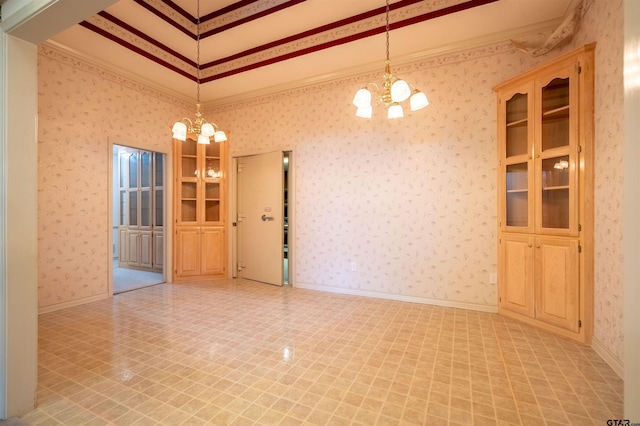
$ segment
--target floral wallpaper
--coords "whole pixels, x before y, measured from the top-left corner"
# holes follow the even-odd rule
[[[368,82],[379,82],[383,69],[209,109],[206,113],[228,132],[232,157],[284,149],[294,151],[296,182],[296,260],[294,282],[298,286],[393,296],[406,296],[491,309],[497,306],[497,286],[489,283],[489,274],[497,271],[496,180],[496,97],[493,86],[573,48],[596,40],[596,136],[595,335],[613,355],[622,359],[622,173],[620,169],[622,150],[622,1],[593,0],[573,41],[563,49],[534,59],[507,42],[393,67],[392,71],[427,93],[431,106],[390,123],[377,108],[371,120],[358,119],[351,101],[356,90]],[[107,272],[109,253],[108,169],[109,141],[167,151],[166,125],[191,106],[43,45],[39,56],[39,306],[43,308],[108,294]]]
[[[108,207],[110,142],[168,152],[171,146],[167,124],[172,122],[181,112],[182,104],[166,96],[78,59],[54,47],[44,44],[39,47],[38,66],[38,132],[38,305],[40,310],[71,302],[109,296],[108,272],[111,249],[107,241],[111,229],[111,212]]]
[[[479,308],[496,308],[497,286],[489,283],[489,274],[497,271],[496,218],[496,97],[492,86],[530,67],[533,61],[512,49],[509,43],[396,67],[392,71],[425,92],[432,104],[396,122],[387,121],[384,109],[376,109],[371,120],[357,119],[351,100],[357,89],[369,81],[379,82],[382,72],[353,77],[292,91],[285,96],[274,96],[214,110],[212,115],[230,131],[232,156],[290,148],[294,151],[296,178],[296,258],[294,283],[300,286],[353,290],[384,295],[398,295],[475,305]]]

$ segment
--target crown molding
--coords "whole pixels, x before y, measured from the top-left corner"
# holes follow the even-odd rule
[[[396,73],[407,73],[461,62],[476,58],[485,57],[510,51],[517,52],[510,40],[525,41],[532,37],[543,37],[553,31],[562,22],[561,18],[505,32],[495,33],[487,36],[435,48],[405,56],[394,58],[393,66]],[[211,113],[271,102],[279,99],[323,91],[338,85],[349,87],[379,78],[381,63],[377,62],[340,70],[310,78],[297,80],[259,90],[219,99],[202,105],[203,113]],[[158,84],[137,74],[129,73],[96,58],[68,48],[52,41],[46,41],[39,46],[39,54],[101,77],[150,96],[171,103],[180,108],[193,109],[194,101],[189,97]]]

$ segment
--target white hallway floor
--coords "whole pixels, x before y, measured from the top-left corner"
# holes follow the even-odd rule
[[[161,273],[118,267],[118,262],[115,258],[113,265],[113,292],[116,294],[166,282],[162,273]]]

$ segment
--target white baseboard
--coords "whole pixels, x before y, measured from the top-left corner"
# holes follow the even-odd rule
[[[38,308],[38,315],[56,311],[63,309],[81,305],[105,299],[110,297],[107,293],[102,295],[94,296],[71,301],[53,305]]]
[[[614,371],[620,378],[624,378],[624,366],[623,361],[614,355],[600,340],[593,336],[592,340],[591,347]]]
[[[389,293],[385,293],[356,289],[315,285],[296,282],[293,287],[299,288],[326,292],[377,298],[400,301],[424,304],[464,309],[492,313],[498,313],[497,306],[470,303],[413,296]]]

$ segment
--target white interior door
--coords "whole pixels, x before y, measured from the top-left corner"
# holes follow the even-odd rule
[[[283,210],[283,152],[278,152],[269,153],[238,158],[237,190],[238,216],[238,270],[240,277],[270,284],[283,285],[283,237],[284,233]]]

